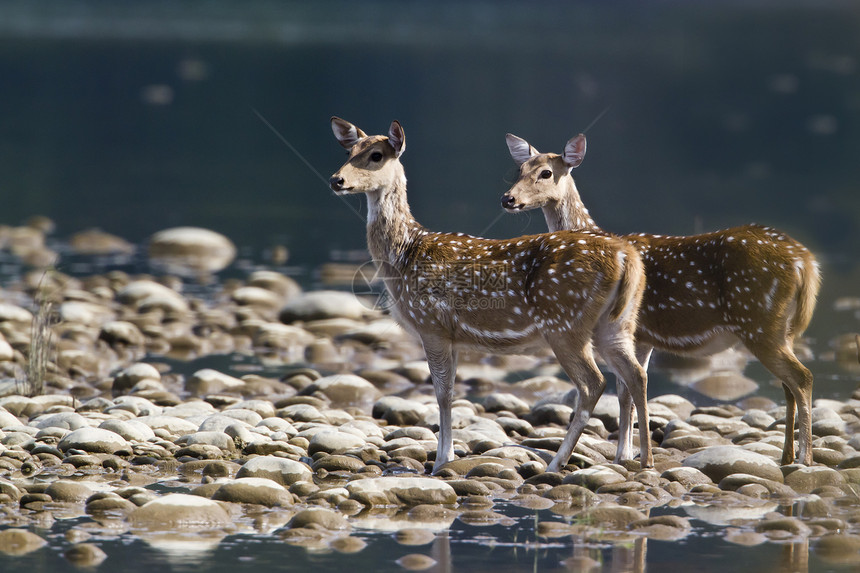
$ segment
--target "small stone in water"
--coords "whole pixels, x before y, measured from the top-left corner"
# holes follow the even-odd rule
[[[89,568],[96,567],[100,564],[107,558],[107,554],[97,546],[89,543],[81,543],[75,545],[64,553],[65,558],[76,566]]]
[[[421,554],[409,554],[402,557],[395,562],[403,568],[410,571],[420,571],[428,569],[436,564],[437,562],[429,556]]]
[[[41,537],[31,532],[21,529],[8,529],[0,531],[0,552],[13,556],[20,556],[34,551],[44,546],[47,542]]]

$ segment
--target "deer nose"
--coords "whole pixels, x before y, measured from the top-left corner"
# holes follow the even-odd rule
[[[332,176],[329,182],[331,189],[335,191],[339,191],[343,189],[344,181],[343,177],[336,176]]]
[[[508,194],[503,194],[501,201],[502,207],[508,209],[514,208],[515,204],[515,199],[512,195]]]

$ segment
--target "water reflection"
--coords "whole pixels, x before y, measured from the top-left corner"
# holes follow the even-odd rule
[[[514,524],[478,526],[456,520],[443,523],[390,521],[377,517],[352,520],[354,544],[325,541],[325,535],[299,543],[296,537],[284,544],[276,535],[258,534],[253,536],[219,533],[181,534],[173,533],[129,535],[109,525],[93,528],[84,520],[72,520],[65,525],[97,534],[98,538],[40,532],[50,540],[49,546],[19,544],[20,549],[1,549],[13,558],[0,557],[0,566],[8,572],[32,570],[34,559],[52,562],[51,571],[74,570],[51,556],[66,554],[70,547],[63,539],[89,539],[104,549],[110,563],[125,562],[123,570],[136,573],[149,570],[154,564],[167,565],[174,570],[251,571],[288,559],[300,571],[312,566],[329,570],[346,567],[356,571],[426,570],[438,573],[457,571],[559,570],[640,573],[674,563],[698,563],[700,559],[709,558],[700,571],[718,571],[732,563],[724,556],[732,554],[737,568],[798,573],[821,570],[823,562],[833,567],[857,565],[858,553],[844,550],[844,545],[829,542],[828,534],[811,541],[758,533],[749,528],[735,526],[724,529],[725,541],[701,524],[715,524],[722,528],[728,523],[753,523],[777,507],[767,502],[746,511],[719,512],[697,503],[682,507],[685,513],[695,518],[696,532],[681,543],[665,541],[662,535],[611,534],[597,527],[577,525],[576,519],[559,522],[544,511],[513,510],[514,506],[499,504],[496,509],[508,515]],[[545,520],[577,530],[568,536],[536,537],[533,523]],[[401,531],[429,531],[424,527],[439,527],[427,537],[392,534]]]

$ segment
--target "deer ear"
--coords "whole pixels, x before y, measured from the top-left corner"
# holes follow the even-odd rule
[[[389,129],[389,142],[394,149],[396,157],[400,157],[405,150],[406,146],[405,141],[405,133],[400,123],[396,120],[394,120]]]
[[[586,150],[586,139],[584,134],[579,134],[567,142],[564,149],[563,158],[566,165],[570,168],[575,168],[580,165],[584,158]]]
[[[511,156],[518,165],[521,165],[531,157],[539,154],[539,152],[526,141],[510,133],[506,135],[506,140]]]
[[[333,133],[342,146],[350,150],[358,141],[367,136],[364,132],[352,124],[342,119],[333,116],[331,119],[331,125]]]

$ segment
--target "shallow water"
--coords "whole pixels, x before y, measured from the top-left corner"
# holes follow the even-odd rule
[[[109,536],[102,540],[95,536],[90,542],[98,544],[109,556],[98,568],[103,571],[119,570],[135,573],[158,569],[169,571],[308,571],[312,569],[331,571],[347,568],[352,571],[404,571],[397,561],[406,555],[419,553],[430,556],[436,563],[426,571],[576,571],[639,572],[674,567],[694,568],[703,572],[734,570],[812,571],[855,570],[851,567],[823,561],[809,550],[809,543],[767,543],[750,547],[733,544],[722,538],[716,527],[695,520],[693,533],[682,541],[658,541],[642,537],[613,542],[586,542],[573,536],[548,540],[535,537],[534,528],[539,521],[566,519],[547,510],[529,510],[510,505],[501,504],[495,508],[509,518],[505,524],[471,525],[456,519],[447,530],[439,532],[431,544],[420,546],[405,546],[397,543],[390,532],[358,528],[352,535],[366,541],[367,547],[357,554],[340,554],[330,549],[314,550],[289,545],[270,535],[256,534],[229,535],[216,543],[198,540],[194,537],[151,543],[131,535]],[[50,533],[40,532],[51,542],[49,547],[22,557],[0,556],[2,571],[77,571],[61,555],[70,545],[62,536],[78,519],[57,523]],[[583,569],[583,557],[593,561],[593,569]],[[674,510],[681,516],[684,510]]]

